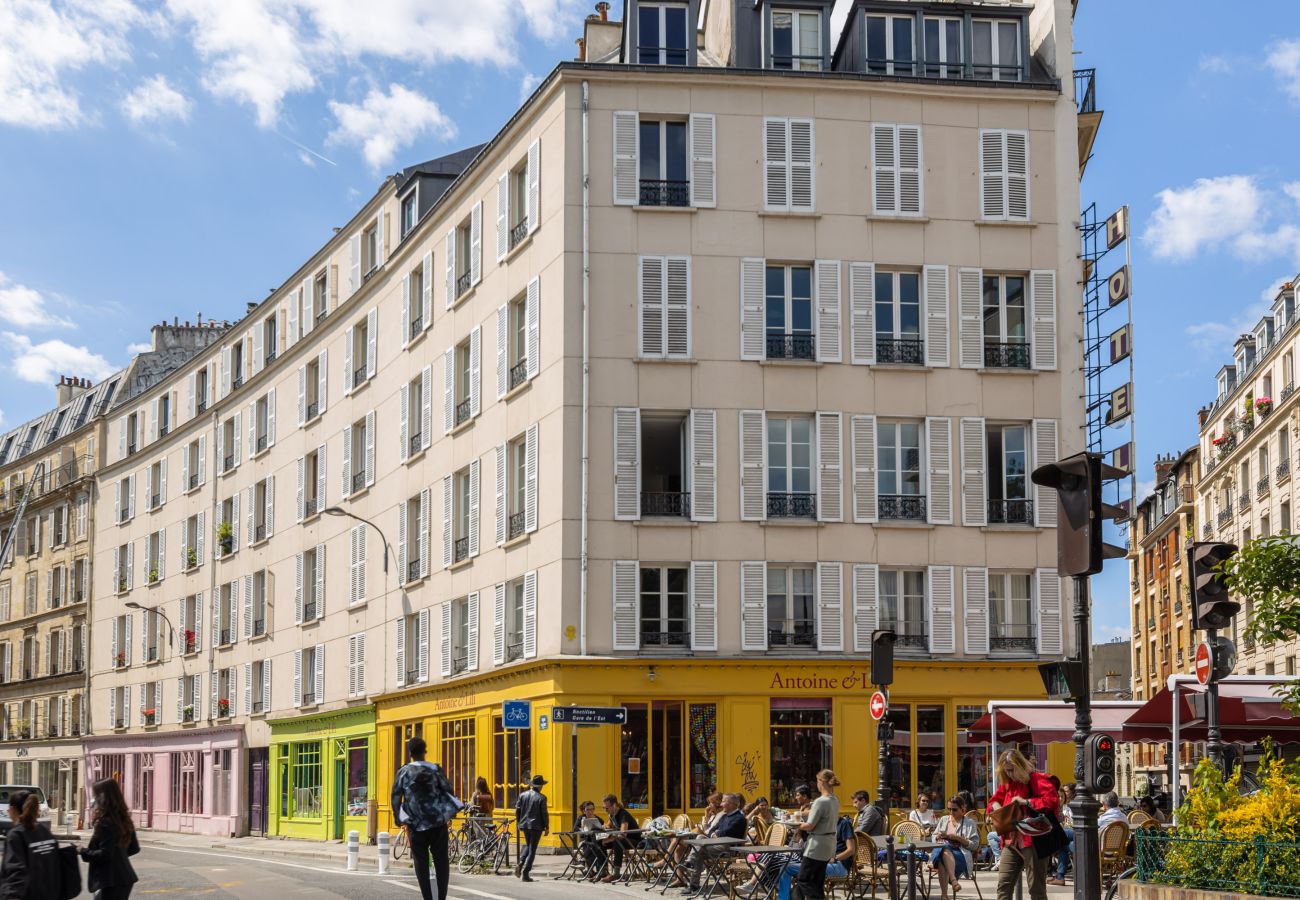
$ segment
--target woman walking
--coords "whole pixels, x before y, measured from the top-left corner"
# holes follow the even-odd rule
[[[1046,859],[1038,856],[1031,837],[1021,832],[1016,826],[1016,821],[1023,816],[1044,812],[1058,813],[1059,797],[1047,775],[1034,770],[1019,750],[1012,748],[1001,754],[997,765],[998,787],[988,804],[990,814],[1003,807],[1019,806],[1018,815],[1007,816],[998,829],[1002,847],[998,865],[997,900],[1012,900],[1016,884],[1022,870],[1027,872],[1031,900],[1047,900]]]
[[[798,877],[798,882],[806,900],[823,900],[827,867],[836,852],[836,829],[840,805],[833,791],[841,783],[832,770],[823,768],[816,776],[816,783],[820,796],[812,802],[806,821],[800,824],[799,828],[806,836]]]
[[[10,795],[9,815],[14,824],[8,832],[0,868],[0,900],[57,900],[61,881],[56,842],[48,829],[37,822],[40,806],[39,797],[23,790]]]
[[[127,900],[138,878],[128,858],[140,851],[137,837],[120,787],[114,778],[98,781],[93,787],[95,813],[93,833],[86,847],[81,850],[81,858],[88,863],[88,889],[96,894],[97,900]]]

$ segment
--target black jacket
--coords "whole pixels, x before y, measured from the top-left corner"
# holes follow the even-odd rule
[[[548,803],[544,794],[534,789],[530,788],[519,795],[515,807],[517,822],[517,827],[520,831],[529,830],[549,830],[549,820]]]
[[[742,811],[737,809],[719,815],[711,825],[707,835],[720,837],[745,838],[748,823]]]
[[[58,900],[61,878],[57,850],[57,843],[47,828],[39,824],[30,829],[21,824],[15,824],[8,833],[0,866],[0,900]]]
[[[105,819],[100,819],[96,824],[92,835],[86,847],[81,850],[82,859],[88,863],[87,887],[89,891],[94,892],[106,887],[125,887],[135,884],[138,878],[128,858],[139,852],[139,845],[133,830],[129,843],[126,847],[121,846],[119,830],[115,824]]]

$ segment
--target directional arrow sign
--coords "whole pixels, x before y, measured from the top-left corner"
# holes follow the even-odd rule
[[[872,718],[876,720],[882,719],[887,709],[887,701],[882,691],[877,691],[872,694],[869,707]]]
[[[564,723],[588,725],[599,725],[603,724],[622,725],[627,721],[627,709],[623,707],[555,706],[552,711],[552,720],[556,723]]]

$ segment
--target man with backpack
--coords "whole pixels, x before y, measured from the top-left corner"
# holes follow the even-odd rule
[[[406,828],[416,875],[424,900],[433,900],[429,877],[429,860],[432,853],[439,900],[447,899],[449,872],[448,843],[448,824],[462,805],[452,794],[450,785],[440,766],[425,761],[426,743],[422,737],[413,737],[407,744],[408,755],[412,761],[401,769],[395,778],[390,799],[395,818]]]

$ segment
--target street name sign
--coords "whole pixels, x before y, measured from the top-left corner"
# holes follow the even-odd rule
[[[555,706],[552,711],[552,720],[556,723],[566,723],[578,725],[623,725],[627,720],[627,709],[623,707]]]

